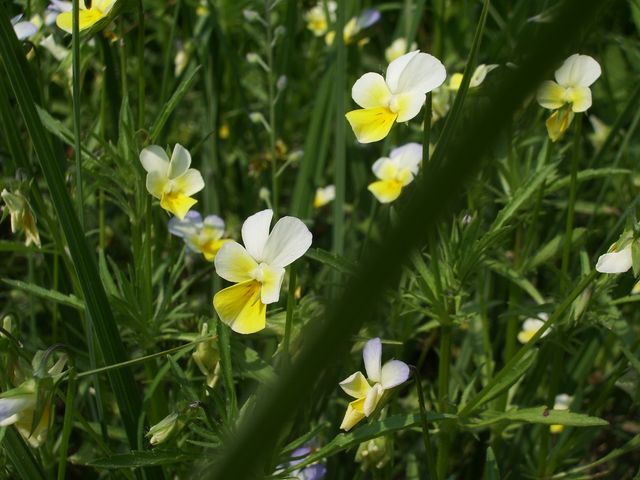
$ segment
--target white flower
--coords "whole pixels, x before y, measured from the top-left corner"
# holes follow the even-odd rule
[[[335,199],[336,191],[334,185],[329,185],[325,187],[321,187],[317,188],[314,199],[313,204],[315,208],[320,208],[326,205]]]
[[[329,24],[335,22],[337,7],[337,2],[329,0],[328,2],[320,1],[304,15],[305,20],[307,23],[307,28],[312,31],[315,36],[319,37],[324,35],[328,32]]]
[[[359,371],[340,382],[340,386],[347,394],[356,399],[349,404],[340,428],[347,431],[374,412],[385,391],[395,387],[407,381],[410,372],[407,364],[398,360],[391,360],[381,366],[381,342],[379,338],[375,338],[366,342],[363,352],[363,356],[367,378]]]
[[[486,77],[488,73],[499,66],[496,64],[491,64],[489,65],[481,64],[476,67],[473,73],[470,81],[469,88],[475,88],[482,84]],[[456,91],[460,88],[463,78],[463,73],[454,73],[450,78],[448,89]]]
[[[400,57],[389,64],[385,77],[377,73],[371,72],[365,74],[356,81],[352,89],[352,98],[362,108],[348,112],[346,116],[359,142],[364,143],[374,142],[385,138],[395,122],[407,122],[418,114],[424,103],[426,94],[441,85],[446,77],[446,70],[438,59],[428,54],[416,50]]]
[[[612,274],[623,273],[629,270],[632,266],[632,251],[631,244],[629,244],[621,250],[614,250],[600,256],[595,267],[598,272],[603,273]],[[611,247],[615,249],[615,244]]]
[[[218,252],[215,259],[216,273],[225,280],[237,283],[216,293],[213,301],[215,309],[222,321],[230,325],[233,330],[239,333],[254,333],[266,327],[266,305],[278,301],[286,267],[306,253],[312,242],[312,234],[301,220],[294,217],[283,217],[277,222],[269,234],[269,228],[273,215],[273,210],[264,210],[247,218],[242,227],[242,237],[245,247],[234,241],[228,241]]]
[[[409,143],[391,151],[389,158],[385,157],[379,159],[373,164],[372,168],[373,172],[379,180],[370,184],[367,189],[382,203],[389,203],[397,199],[400,195],[403,188],[413,181],[418,172],[422,157],[423,149],[421,144],[417,143]]]
[[[555,110],[560,108],[567,104],[571,106],[572,111],[576,113],[585,111],[592,106],[592,99],[590,87],[601,75],[601,68],[597,61],[590,56],[575,54],[567,59],[555,73],[555,81],[545,81],[540,87],[537,94],[538,103],[544,108]]]
[[[569,410],[570,405],[573,401],[573,397],[567,394],[562,393],[555,396],[553,410],[562,411]],[[564,425],[560,424],[551,424],[550,427],[550,432],[556,434],[561,433],[564,429]]]
[[[548,319],[548,314],[543,312],[538,314],[537,318],[530,318],[526,319],[523,323],[522,328],[517,337],[520,342],[524,344],[528,343],[535,334],[543,327],[545,323]],[[551,330],[546,330],[541,336],[541,338],[546,336]]]
[[[417,44],[413,41],[409,49],[407,47],[407,42],[405,38],[399,38],[394,40],[390,46],[385,49],[385,58],[388,63],[392,62],[401,56],[407,53],[408,49],[412,51],[417,49]]]
[[[189,168],[191,163],[191,154],[182,146],[176,143],[170,161],[164,149],[159,146],[152,145],[142,150],[140,154],[140,160],[144,169],[148,172],[146,183],[147,191],[160,201],[161,207],[170,212],[182,220],[188,211],[197,201],[190,197],[204,188],[204,182],[199,170]]]

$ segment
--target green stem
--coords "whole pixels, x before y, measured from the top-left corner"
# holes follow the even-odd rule
[[[73,116],[74,142],[74,151],[76,170],[76,206],[81,227],[84,231],[84,216],[83,193],[80,130],[80,42],[79,25],[79,0],[73,0],[72,7],[72,94]]]
[[[231,349],[229,331],[229,327],[219,320],[217,321],[217,327],[219,350],[221,354],[221,358],[220,358],[225,386],[229,403],[228,408],[229,416],[233,419],[237,418],[238,409],[236,392],[233,377],[233,372],[231,360]]]
[[[275,110],[276,95],[275,92],[275,81],[274,70],[275,66],[274,59],[274,38],[271,20],[272,0],[265,0],[266,43],[268,96],[268,101],[269,129],[268,129],[271,160],[272,198],[272,208],[274,212],[274,216],[278,218],[279,200],[279,187],[277,157],[276,141],[277,141]]]
[[[347,53],[342,34],[345,22],[346,10],[345,2],[339,2],[337,13],[335,42],[336,54],[336,71],[334,97],[336,121],[335,126],[334,179],[336,190],[336,197],[333,203],[333,253],[339,256],[344,255],[344,226],[345,222],[344,213],[344,208],[346,185],[346,169],[345,120],[344,90],[346,82],[346,69]],[[339,281],[337,272],[334,280]]]
[[[139,22],[138,31],[138,82],[138,121],[137,123],[138,129],[144,128],[145,116],[145,85],[144,64],[145,60],[144,56],[145,38],[145,26],[143,0],[139,0],[138,5],[138,17]]]
[[[72,428],[72,425],[75,414],[74,405],[76,390],[76,379],[75,370],[72,366],[67,373],[68,377],[67,390],[65,401],[65,411],[60,445],[59,449],[58,480],[64,480],[65,478],[69,440]]]
[[[582,116],[578,115],[575,119],[574,134],[574,141],[571,168],[570,188],[568,208],[563,246],[563,251],[561,267],[562,283],[568,283],[567,274],[568,274],[572,240],[572,236],[574,221],[575,206],[577,191],[577,179],[578,163],[580,158],[581,134]]]
[[[433,480],[437,479],[437,473],[435,460],[432,447],[428,425],[428,420],[421,381],[418,370],[412,366],[411,368],[414,376],[420,409],[423,434],[423,438],[427,459],[427,469],[429,474],[429,478]]]
[[[449,386],[451,355],[451,336],[452,330],[450,324],[442,325],[441,332],[439,355],[438,380],[438,400],[440,413],[446,413],[448,409],[449,397]],[[449,461],[450,439],[450,434],[447,422],[443,422],[440,429],[440,438],[437,462],[437,467],[438,479],[445,479],[447,473]]]
[[[285,327],[283,339],[283,349],[285,361],[288,365],[290,358],[290,341],[294,310],[295,306],[296,273],[295,268],[292,266],[290,271],[286,317]]]

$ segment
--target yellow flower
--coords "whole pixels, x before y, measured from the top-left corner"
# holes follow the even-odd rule
[[[269,228],[273,215],[273,210],[264,210],[247,218],[242,227],[242,235],[244,247],[235,241],[231,241],[222,246],[215,259],[216,272],[222,278],[235,284],[216,293],[213,300],[214,307],[221,320],[229,325],[236,332],[246,334],[256,332],[266,327],[266,305],[279,301],[281,287],[284,277],[285,267],[304,255],[312,243],[312,234],[300,219],[293,217],[283,217],[275,225],[270,234]]]
[[[570,105],[573,112],[577,113],[586,111],[592,104],[592,99],[590,87],[601,75],[601,68],[597,61],[590,56],[575,54],[567,59],[555,73],[555,81],[545,81],[537,91],[537,101],[544,108],[552,110],[559,109],[565,105]]]
[[[522,328],[517,337],[519,342],[525,344],[529,342],[532,338],[544,324],[548,319],[548,315],[545,313],[540,313],[537,318],[529,318],[524,321]],[[545,337],[549,332],[551,330],[546,330],[541,337]]]
[[[326,205],[335,199],[335,185],[329,185],[325,187],[319,187],[316,191],[314,199],[313,204],[315,208],[320,208]]]
[[[400,195],[403,188],[407,185],[412,182],[418,171],[422,158],[422,145],[417,143],[410,143],[392,150],[389,158],[385,157],[378,159],[372,167],[373,172],[379,180],[370,184],[367,189],[382,203],[389,203],[397,199]]]
[[[89,28],[107,16],[115,3],[115,0],[93,0],[90,2],[79,0],[79,30],[81,31]],[[72,33],[72,11],[67,11],[59,14],[56,19],[57,26],[68,33]],[[90,7],[86,7],[86,3],[90,3]]]
[[[339,383],[344,392],[356,399],[349,404],[340,428],[346,431],[351,429],[364,418],[370,416],[375,410],[385,391],[404,383],[409,378],[409,368],[404,362],[397,360],[391,360],[381,366],[381,342],[378,337],[367,341],[363,350],[363,356],[367,378],[359,371]]]
[[[325,35],[329,29],[329,24],[335,22],[335,13],[337,9],[337,3],[334,1],[320,1],[306,13],[304,17],[307,24],[307,28],[312,31],[313,34],[318,37]],[[328,12],[329,18],[326,17]]]
[[[224,140],[229,138],[230,134],[230,129],[228,124],[227,123],[223,123],[220,127],[218,133],[219,138],[220,138]]]
[[[25,236],[25,245],[28,246],[34,243],[37,247],[41,247],[41,243],[38,230],[36,224],[36,220],[29,203],[25,197],[18,191],[11,193],[4,188],[0,194],[10,212],[11,229],[13,234],[23,229]]]
[[[203,254],[206,260],[213,261],[217,253],[220,249],[229,239],[222,238],[224,234],[225,226],[224,221],[219,217],[215,215],[209,215],[203,219],[199,212],[190,209],[182,220],[175,217],[170,220],[168,224],[168,228],[170,233],[183,239],[190,250]]]
[[[487,74],[499,66],[495,64],[487,65],[481,64],[476,67],[473,73],[470,81],[469,88],[475,88],[482,84],[485,79]],[[463,77],[463,73],[454,73],[450,78],[449,84],[448,88],[453,91],[457,91],[460,87]]]
[[[388,63],[392,62],[401,56],[407,53],[408,50],[412,51],[417,49],[417,44],[413,41],[409,49],[407,49],[407,42],[405,38],[399,38],[394,40],[390,46],[385,50],[385,58]]]
[[[405,122],[413,118],[418,114],[424,103],[426,94],[441,85],[446,77],[445,68],[439,60],[430,55],[416,50],[400,57],[389,64],[385,79],[378,73],[368,72],[357,80],[352,89],[352,99],[363,108],[348,112],[346,116],[359,143],[367,143],[378,141],[386,137],[395,122]]]
[[[574,398],[566,394],[560,394],[556,395],[553,410],[564,411],[569,410],[570,405]],[[558,424],[551,424],[550,427],[550,432],[556,434],[561,433],[564,429],[564,425]]]
[[[198,202],[190,197],[204,188],[204,182],[199,170],[190,168],[191,160],[190,153],[181,144],[176,144],[170,161],[164,149],[156,145],[149,146],[140,153],[140,160],[144,168],[148,173],[146,181],[146,185],[148,192],[160,201],[161,207],[170,212],[177,217],[182,220],[191,207]]]

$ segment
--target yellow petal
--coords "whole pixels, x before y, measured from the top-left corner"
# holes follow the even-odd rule
[[[367,380],[362,373],[358,371],[339,383],[344,392],[352,397],[358,399],[365,398],[370,390],[371,388]]]
[[[81,31],[89,28],[107,15],[95,8],[79,11],[79,30]],[[69,33],[72,33],[72,12],[63,12],[58,15],[56,19],[56,23],[58,27]]]
[[[349,403],[346,412],[340,427],[340,429],[348,431],[354,427],[358,423],[365,418],[364,409],[364,404],[365,400],[366,399],[362,398]]]
[[[399,196],[403,187],[401,182],[393,180],[382,180],[371,183],[368,187],[368,189],[376,198],[376,199],[382,203],[389,203],[397,199]]]
[[[460,87],[463,79],[463,74],[459,73],[454,73],[450,78],[449,85],[449,89],[455,91],[459,90]]]
[[[200,246],[200,249],[204,256],[207,261],[214,261],[216,255],[222,246],[226,243],[230,241],[230,239],[221,239],[219,240],[211,240],[207,242]]]
[[[529,342],[534,335],[535,335],[536,331],[530,330],[523,330],[518,333],[518,334],[517,338],[520,343],[525,344]]]
[[[574,113],[570,110],[563,109],[555,111],[547,120],[546,125],[549,137],[554,142],[562,137],[570,125],[574,117]]]
[[[235,331],[239,333],[246,334],[257,332],[265,328],[266,324],[266,306],[260,300],[261,287],[260,283],[254,280],[249,280],[224,289],[215,294],[213,301],[214,307],[221,320],[227,324]]]
[[[592,99],[591,90],[587,87],[575,87],[568,90],[568,97],[572,107],[573,112],[583,112],[587,110],[591,107],[592,103]]]
[[[392,112],[387,107],[376,107],[378,108],[360,109],[351,111],[345,115],[350,124],[359,143],[369,143],[381,140],[387,136],[397,117],[397,114]]]
[[[196,204],[198,201],[181,193],[171,192],[163,194],[161,198],[161,207],[173,214],[181,220],[183,220],[185,216],[192,206]]]
[[[558,424],[553,424],[551,425],[550,426],[550,432],[554,434],[557,434],[561,433],[564,429],[564,425]]]

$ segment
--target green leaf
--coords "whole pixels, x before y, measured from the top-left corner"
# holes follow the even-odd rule
[[[319,248],[312,248],[307,251],[305,256],[326,265],[341,273],[352,275],[356,272],[356,267],[350,262],[344,258],[338,256]]]
[[[495,455],[492,448],[488,446],[486,454],[486,458],[484,470],[484,480],[500,480],[501,476]]]
[[[486,265],[493,271],[509,280],[529,294],[534,301],[539,305],[545,303],[542,295],[535,287],[532,283],[515,270],[509,267],[507,264],[491,260],[487,260]]]
[[[544,406],[513,410],[508,412],[486,411],[481,414],[481,419],[470,422],[466,425],[472,428],[483,428],[500,422],[519,423],[528,423],[550,425],[557,424],[574,427],[589,427],[604,426],[609,425],[607,421],[600,418],[578,413],[571,412],[567,410],[551,410]]]
[[[234,344],[234,347],[231,352],[234,366],[237,370],[239,374],[263,383],[275,380],[275,373],[273,367],[264,361],[255,350],[249,347]]]
[[[43,480],[46,478],[42,467],[32,454],[31,450],[14,427],[7,427],[1,430],[4,430],[4,436],[2,439],[2,445],[11,463],[22,480]]]
[[[186,462],[192,462],[198,459],[198,455],[184,453],[173,450],[165,450],[155,449],[150,451],[136,451],[126,454],[119,454],[104,458],[88,461],[82,465],[98,468],[112,469],[134,468],[165,465]]]
[[[48,289],[22,281],[6,279],[2,279],[2,282],[10,286],[24,291],[49,301],[51,301],[80,310],[84,310],[84,303],[73,295],[66,295],[56,291]]]
[[[421,421],[420,413],[413,413],[404,415],[395,415],[379,421],[360,426],[351,432],[338,434],[336,437],[317,451],[304,458],[302,462],[296,464],[294,469],[298,469],[310,464],[331,456],[366,441],[385,435],[410,428],[419,426]],[[442,414],[434,412],[427,412],[427,421],[432,422],[456,418],[454,415]]]

